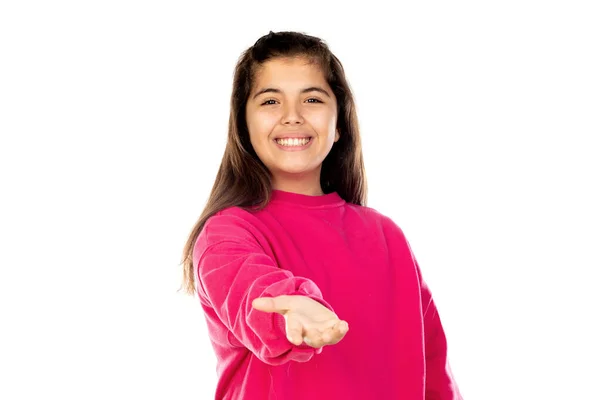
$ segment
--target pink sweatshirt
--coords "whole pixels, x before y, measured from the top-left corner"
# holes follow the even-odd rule
[[[215,400],[330,400],[334,399],[381,400],[389,399],[416,400],[462,400],[447,363],[446,339],[432,296],[421,276],[418,264],[402,231],[392,220],[372,209],[347,203],[335,193],[319,196],[309,196],[274,190],[272,200],[264,210],[251,213],[235,207],[221,211],[208,220],[195,245],[193,261],[196,268],[197,290],[207,321],[210,339],[216,353],[218,380]],[[306,345],[296,346],[286,340],[284,318],[280,314],[257,311],[250,306],[254,298],[281,295],[304,295],[321,302],[349,324],[350,330],[340,343],[317,350]]]

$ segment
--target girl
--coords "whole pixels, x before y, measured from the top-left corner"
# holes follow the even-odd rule
[[[461,399],[447,364],[446,339],[436,308],[404,233],[391,219],[366,206],[366,181],[356,112],[353,97],[341,63],[321,39],[296,32],[268,33],[242,54],[235,69],[227,146],[208,202],[184,249],[184,286],[188,292],[198,296],[206,317],[210,338],[218,361],[216,399],[266,400],[373,399]]]

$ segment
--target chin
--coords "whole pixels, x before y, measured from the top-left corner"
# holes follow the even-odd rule
[[[283,165],[277,167],[278,172],[286,174],[304,174],[309,173],[317,169],[316,167],[308,167],[305,165]]]

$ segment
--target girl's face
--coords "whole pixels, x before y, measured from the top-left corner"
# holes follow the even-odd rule
[[[271,60],[263,64],[257,73],[254,84],[246,106],[246,120],[252,146],[261,160],[272,173],[274,189],[309,192],[313,194],[321,194],[320,179],[321,164],[339,137],[336,127],[337,117],[337,105],[335,97],[322,72],[317,64],[309,64],[305,58],[281,58]]]

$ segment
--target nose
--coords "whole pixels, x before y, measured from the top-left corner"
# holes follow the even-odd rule
[[[290,104],[284,109],[284,113],[282,117],[282,123],[286,125],[303,124],[304,120],[301,113],[298,109],[296,103]]]

